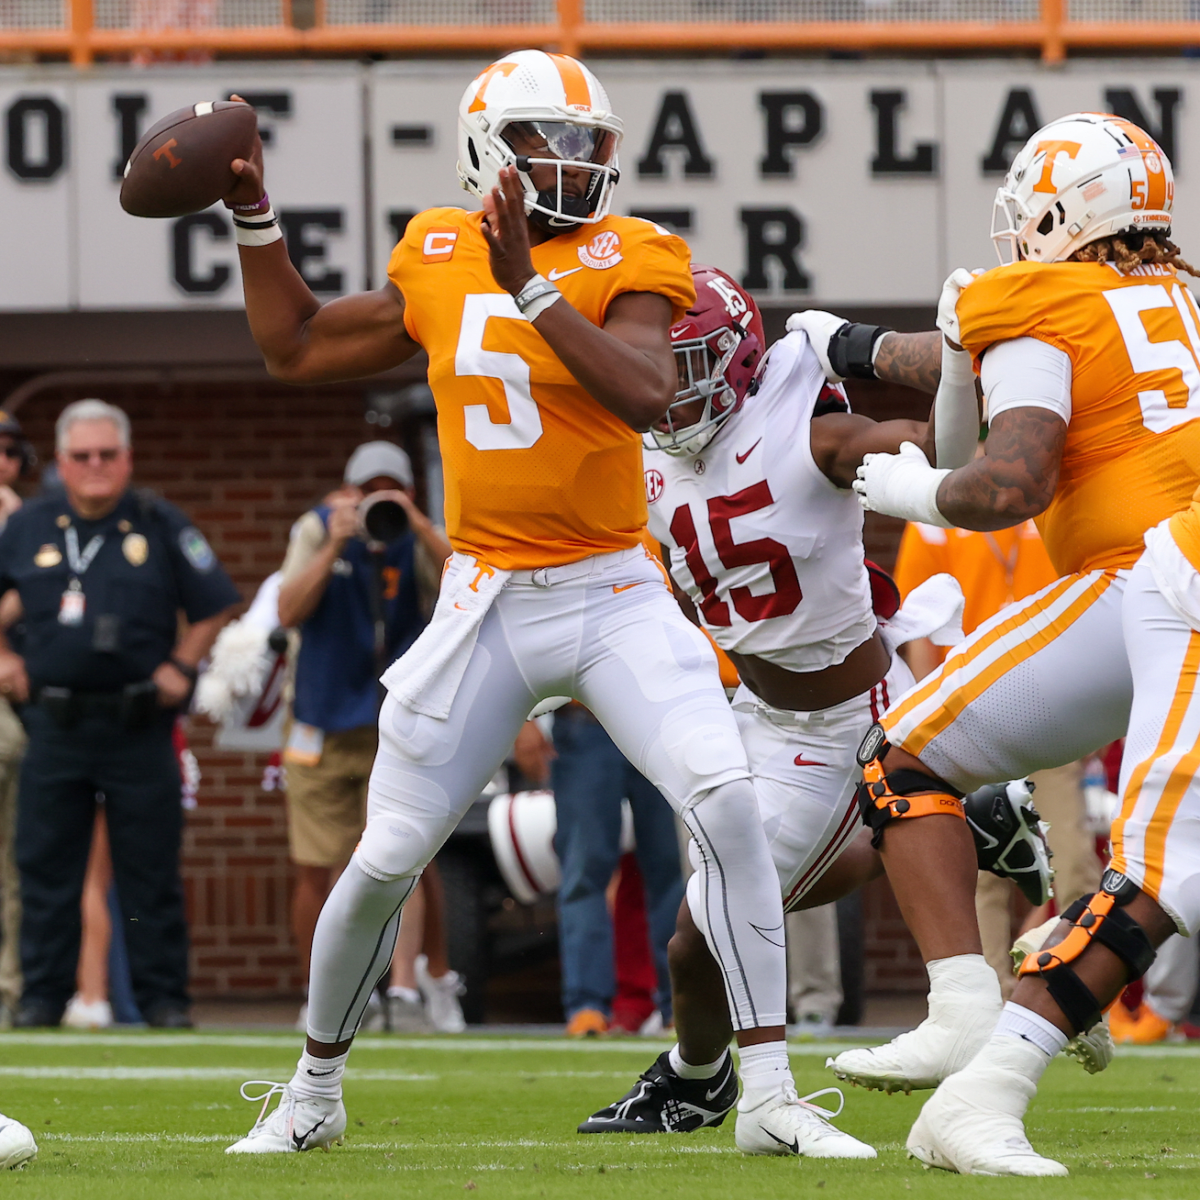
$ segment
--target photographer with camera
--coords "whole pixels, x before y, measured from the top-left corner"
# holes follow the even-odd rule
[[[391,442],[375,441],[358,446],[346,464],[343,487],[295,522],[283,568],[278,607],[281,625],[300,630],[300,648],[296,657],[291,726],[283,756],[286,765],[290,853],[298,871],[291,918],[305,977],[316,920],[330,888],[349,859],[365,824],[367,784],[377,745],[377,716],[383,693],[378,677],[417,638],[433,610],[443,562],[452,552],[445,534],[416,506],[413,470],[407,453]],[[412,983],[398,986],[397,1025],[404,1009],[420,1011],[419,996]]]

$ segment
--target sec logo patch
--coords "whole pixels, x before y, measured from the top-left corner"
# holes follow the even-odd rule
[[[595,235],[585,246],[579,248],[577,252],[580,260],[584,265],[597,270],[608,269],[622,262],[621,242],[618,234],[612,231],[605,231]]]
[[[664,489],[664,477],[656,468],[645,471],[646,498],[648,503],[653,504],[662,496]]]

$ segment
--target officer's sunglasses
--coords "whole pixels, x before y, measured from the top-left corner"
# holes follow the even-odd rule
[[[116,461],[120,453],[120,449],[102,449],[100,450],[69,452],[68,457],[77,464],[84,465],[95,459],[104,464],[110,464]]]

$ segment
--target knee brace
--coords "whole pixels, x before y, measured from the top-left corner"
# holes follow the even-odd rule
[[[1100,1020],[1103,1008],[1090,989],[1079,978],[1072,964],[1087,950],[1094,940],[1116,954],[1128,969],[1130,982],[1140,978],[1153,962],[1156,952],[1143,929],[1122,909],[1139,891],[1123,874],[1108,869],[1102,878],[1101,891],[1078,899],[1061,915],[1073,925],[1066,938],[1052,947],[1026,957],[1018,973],[1021,977],[1037,974],[1045,981],[1051,996],[1078,1033],[1088,1030]]]
[[[908,769],[885,772],[882,761],[889,747],[882,725],[876,724],[871,727],[859,748],[857,757],[864,779],[857,791],[857,799],[864,824],[872,831],[871,845],[878,850],[881,844],[884,828],[893,820],[938,815],[952,815],[966,820],[962,804],[963,793],[921,772]]]

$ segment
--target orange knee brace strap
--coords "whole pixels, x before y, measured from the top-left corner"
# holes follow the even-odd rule
[[[1153,961],[1156,952],[1141,927],[1121,907],[1136,890],[1114,871],[1105,872],[1101,891],[1077,900],[1061,915],[1073,925],[1065,938],[1053,946],[1026,957],[1019,970],[1019,976],[1039,975],[1045,982],[1051,996],[1077,1031],[1090,1029],[1101,1017],[1101,1004],[1076,973],[1073,964],[1095,940],[1105,946],[1122,960],[1132,980],[1140,978]]]
[[[859,787],[857,797],[864,824],[873,831],[872,845],[878,848],[882,840],[883,829],[890,821],[938,815],[953,815],[965,820],[961,795],[952,790],[938,789],[930,776],[907,768],[885,773],[881,760],[883,752],[863,766],[864,781]]]

